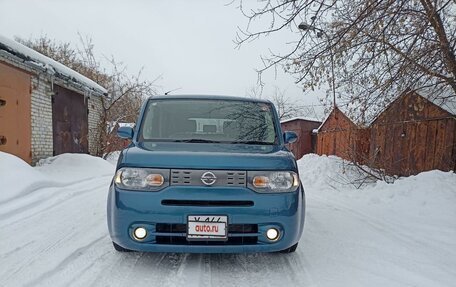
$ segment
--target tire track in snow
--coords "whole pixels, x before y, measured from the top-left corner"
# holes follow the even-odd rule
[[[58,182],[50,180],[39,181],[32,186],[26,188],[20,193],[13,197],[0,201],[0,206],[4,205],[16,200],[19,200],[41,189],[50,188],[64,188],[72,186],[81,183],[81,180],[88,181],[94,180],[99,178],[108,176],[112,178],[113,174],[109,173],[110,174],[103,174],[98,176],[88,177],[77,181],[65,182]]]
[[[433,249],[432,253],[437,253],[441,256],[438,257],[444,258],[448,256],[448,253],[453,253],[453,256],[456,256],[453,250],[443,250],[435,248],[435,245],[430,245],[425,242],[420,241],[419,238],[409,235],[405,232],[401,231],[399,227],[393,227],[394,224],[390,222],[385,220],[381,221],[365,212],[361,212],[353,209],[348,206],[342,202],[333,200],[330,205],[325,199],[324,201],[318,198],[317,198],[320,202],[322,204],[326,206],[331,207],[337,206],[339,209],[349,213],[356,217],[360,221],[366,225],[380,232],[377,232],[385,237],[391,237],[399,241],[403,242],[405,246],[413,251],[420,250],[423,252],[430,253],[429,249]],[[448,270],[454,272],[450,267]],[[384,236],[386,232],[387,236]]]
[[[164,286],[174,286],[175,279],[186,255],[173,253],[141,253],[137,252],[127,253],[122,253],[114,252],[111,259],[116,262],[108,266],[90,281],[89,285],[98,286],[126,286],[134,282],[139,285]]]
[[[48,210],[59,206],[65,202],[74,199],[74,198],[83,196],[88,193],[93,192],[97,189],[99,189],[106,186],[106,183],[100,183],[85,189],[79,190],[70,189],[70,192],[66,193],[62,191],[63,192],[57,192],[60,196],[56,198],[51,196],[47,198],[56,202],[48,206],[42,206],[43,203],[46,203],[50,200],[39,200],[30,204],[26,206],[22,206],[16,209],[5,214],[0,214],[1,221],[7,221],[7,223],[3,225],[0,225],[1,228],[16,224],[21,221],[25,221],[26,220],[34,217],[40,214],[40,213],[50,211]],[[24,217],[20,217],[13,221],[5,220],[14,216],[31,211],[26,207],[35,207],[35,203],[41,203],[40,208],[32,208],[37,211]],[[58,198],[60,197],[65,197],[62,199]]]
[[[100,186],[94,186],[86,190],[94,193],[83,192],[82,196],[87,198],[88,201],[79,199],[78,193],[82,190],[77,190],[79,186],[77,184],[75,190],[70,190],[71,195],[62,200],[58,197],[55,203],[50,206],[41,206],[41,210],[37,213],[41,216],[29,216],[25,219],[19,220],[15,228],[23,229],[32,226],[42,226],[43,232],[47,227],[46,233],[42,233],[41,237],[31,249],[32,253],[27,256],[23,256],[21,260],[17,260],[10,268],[16,268],[5,274],[4,280],[10,280],[27,268],[44,259],[49,259],[50,255],[62,251],[62,247],[65,248],[65,243],[72,242],[71,237],[81,239],[81,235],[84,235],[93,230],[99,231],[99,228],[94,228],[99,226],[104,216],[95,218],[97,220],[79,220],[79,222],[74,220],[75,216],[81,218],[78,210],[83,210],[76,206],[80,205],[87,206],[86,201],[95,204],[99,202],[98,198],[106,198],[100,189],[106,184],[97,184]],[[68,232],[58,233],[62,229],[55,228],[63,224]],[[103,236],[107,236],[107,231],[103,223],[101,231]],[[52,226],[47,225],[48,220],[44,220],[44,218],[52,219]],[[84,213],[85,217],[93,219],[93,214],[88,214]],[[33,235],[35,230],[39,230],[35,228],[30,228]],[[61,215],[55,218],[56,213]],[[57,248],[59,251],[52,251]],[[10,230],[11,234],[15,230]],[[75,245],[71,243],[67,246]]]
[[[102,235],[104,236],[99,237],[85,245],[81,247],[80,247],[71,253],[58,263],[55,267],[50,270],[46,272],[41,274],[39,277],[28,283],[24,285],[24,287],[35,286],[39,285],[44,279],[48,279],[58,272],[65,268],[75,260],[80,257],[83,256],[84,252],[90,248],[90,247],[98,242],[103,239],[107,235]]]

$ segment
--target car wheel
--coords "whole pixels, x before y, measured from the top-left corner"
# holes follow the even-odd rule
[[[133,251],[122,247],[114,242],[112,242],[115,250],[119,252],[131,252]]]
[[[279,253],[291,253],[295,252],[298,246],[298,243],[297,243],[292,246],[286,249],[279,251]]]

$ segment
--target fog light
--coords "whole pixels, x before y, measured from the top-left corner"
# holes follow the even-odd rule
[[[278,230],[274,228],[271,228],[267,230],[266,235],[267,238],[272,241],[276,241],[279,237],[279,232]]]
[[[135,239],[140,240],[144,239],[147,235],[147,233],[146,229],[142,227],[139,227],[134,230],[134,235]]]

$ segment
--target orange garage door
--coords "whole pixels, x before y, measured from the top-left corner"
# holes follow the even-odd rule
[[[0,151],[13,154],[21,158],[31,164],[31,101],[30,90],[31,80],[30,75],[0,61]]]

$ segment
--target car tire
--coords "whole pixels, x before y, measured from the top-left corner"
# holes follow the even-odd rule
[[[112,242],[115,250],[119,252],[131,252],[133,251],[122,247],[114,242]]]
[[[279,251],[279,253],[283,253],[286,254],[295,252],[298,246],[298,243],[297,243],[292,246],[283,250]]]

